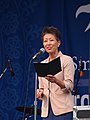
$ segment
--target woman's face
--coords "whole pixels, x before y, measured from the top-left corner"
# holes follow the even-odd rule
[[[45,36],[44,34],[43,41],[43,45],[46,51],[46,52],[50,54],[51,52],[51,54],[54,53],[58,52],[58,48],[60,45],[60,41],[58,40],[57,42],[55,35],[51,34],[46,34]]]

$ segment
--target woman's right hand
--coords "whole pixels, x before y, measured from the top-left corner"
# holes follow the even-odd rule
[[[36,98],[37,98],[41,100],[42,100],[43,96],[43,90],[41,89],[37,89]]]

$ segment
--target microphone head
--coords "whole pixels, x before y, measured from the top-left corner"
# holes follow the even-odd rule
[[[12,77],[13,76],[15,75],[15,74],[13,70],[13,68],[11,64],[11,60],[9,59],[8,58],[8,62],[7,66],[9,69]]]
[[[8,58],[7,67],[10,68],[11,62],[10,58],[9,60]]]
[[[32,58],[32,60],[36,59],[39,55],[44,53],[45,51],[44,47],[43,49],[42,47],[39,51],[39,52],[36,53]]]
[[[46,49],[42,48],[41,47],[40,52],[44,53],[46,51],[44,50]]]

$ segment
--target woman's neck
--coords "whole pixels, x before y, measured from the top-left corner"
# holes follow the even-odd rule
[[[58,53],[58,52],[50,54],[49,55],[49,61],[51,61],[55,59],[57,57]]]

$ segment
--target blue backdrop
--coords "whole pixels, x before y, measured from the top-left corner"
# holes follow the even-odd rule
[[[15,108],[19,106],[32,106],[34,103],[35,70],[34,69],[33,63],[31,63],[30,68],[30,73],[29,70],[29,62],[33,55],[42,47],[41,36],[41,32],[43,27],[46,26],[51,25],[59,28],[61,32],[61,40],[62,44],[60,50],[65,54],[70,55],[73,59],[75,63],[76,70],[75,75],[75,83],[76,83],[78,76],[79,64],[80,60],[80,56],[82,56],[84,68],[83,69],[84,73],[84,77],[80,77],[77,89],[77,105],[85,105],[89,104],[89,91],[90,81],[89,74],[90,66],[89,68],[90,59],[90,55],[89,57],[90,51],[90,0],[35,0],[0,0],[0,120],[21,120],[23,113],[16,110]],[[10,59],[15,73],[16,74],[12,77],[8,68],[5,73],[2,77],[1,75],[3,71],[7,68],[7,62],[9,58]],[[42,54],[38,59],[40,60],[45,58],[47,54]],[[40,108],[41,103],[42,102],[38,101],[38,108]],[[37,120],[41,120],[40,116],[38,116]],[[29,118],[33,120],[33,117]]]

